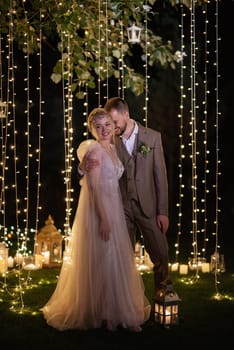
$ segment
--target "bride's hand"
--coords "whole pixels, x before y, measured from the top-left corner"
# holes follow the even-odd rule
[[[81,164],[80,162],[80,167],[84,172],[88,172],[97,167],[98,165],[99,167],[99,161],[97,159],[90,157],[84,157],[83,161],[82,162]]]
[[[102,240],[107,241],[109,240],[110,236],[110,228],[109,224],[106,220],[102,220],[100,224],[100,236]]]

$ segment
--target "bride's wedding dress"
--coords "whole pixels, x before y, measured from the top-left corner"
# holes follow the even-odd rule
[[[80,162],[86,153],[91,157],[98,159],[101,165],[83,176],[81,183],[81,188],[78,205],[73,224],[71,234],[55,290],[47,303],[42,309],[43,314],[48,324],[53,327],[60,330],[73,329],[88,329],[99,328],[104,325],[109,330],[115,330],[119,326],[126,328],[138,330],[143,323],[149,318],[151,307],[149,302],[145,296],[142,278],[136,268],[133,249],[129,237],[125,220],[118,180],[124,171],[122,163],[117,157],[115,162],[99,143],[93,140],[86,140],[79,145],[77,152]],[[95,208],[93,198],[93,191],[98,187],[111,227],[110,237],[108,241],[102,241],[98,233],[99,221]],[[111,146],[115,152],[114,144]]]

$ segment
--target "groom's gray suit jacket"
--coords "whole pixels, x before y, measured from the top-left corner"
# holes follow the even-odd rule
[[[161,133],[152,129],[145,127],[138,123],[139,131],[136,139],[132,156],[127,151],[123,143],[120,138],[116,138],[116,148],[119,156],[124,166],[125,170],[119,182],[124,207],[130,199],[134,199],[138,201],[143,212],[146,217],[151,217],[160,214],[168,216],[168,185],[166,167],[163,148],[162,144]],[[139,151],[142,144],[148,146],[151,150],[147,153],[143,154]]]

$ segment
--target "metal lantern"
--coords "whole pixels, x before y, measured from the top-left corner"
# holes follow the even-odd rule
[[[128,36],[128,41],[131,43],[139,43],[140,41],[141,30],[143,30],[139,27],[137,27],[134,23],[131,27],[127,28]]]
[[[7,114],[7,106],[6,102],[1,101],[1,98],[0,100],[0,118],[6,118]]]
[[[181,300],[174,289],[172,284],[167,284],[157,291],[155,297],[155,320],[156,322],[161,324],[164,328],[169,328],[174,325],[178,324],[179,320],[179,304]]]
[[[53,266],[60,265],[62,261],[62,242],[63,238],[61,234],[54,225],[54,221],[50,214],[45,222],[45,226],[41,228],[37,235],[36,240],[36,256],[38,260],[41,255],[42,259],[43,266],[51,267]]]

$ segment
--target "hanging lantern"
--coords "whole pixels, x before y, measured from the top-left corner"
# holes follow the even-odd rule
[[[36,240],[36,257],[38,261],[41,256],[43,266],[50,267],[56,266],[61,264],[62,260],[62,242],[63,238],[61,234],[54,225],[54,221],[50,214],[45,222],[45,226],[41,228],[37,235]]]
[[[0,100],[0,119],[2,118],[6,118],[7,114],[7,106],[6,102],[4,102]]]
[[[164,286],[156,292],[155,299],[155,320],[156,322],[161,324],[164,328],[169,328],[174,325],[178,324],[179,320],[179,305],[180,301],[181,301],[176,292],[174,289],[172,284],[169,284]]]
[[[128,42],[135,44],[133,43],[139,43],[140,41],[141,28],[136,26],[134,23],[131,27],[127,28],[128,36]]]

